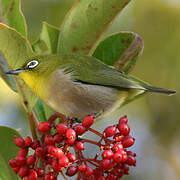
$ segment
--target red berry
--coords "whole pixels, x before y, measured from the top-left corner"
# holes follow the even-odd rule
[[[123,145],[120,143],[115,143],[113,146],[112,150],[114,151],[112,152],[116,152],[120,150],[123,150]]]
[[[24,148],[25,143],[23,139],[17,136],[15,136],[14,139],[14,141],[17,147],[22,148]]]
[[[124,148],[126,148],[130,147],[134,144],[135,140],[135,139],[130,136],[126,136],[122,142]]]
[[[71,153],[67,153],[67,155],[66,155],[68,158],[70,162],[75,162],[76,160],[76,159],[75,155]]]
[[[73,139],[67,139],[65,142],[65,144],[70,145],[74,144],[75,140],[75,138]]]
[[[35,153],[37,157],[43,157],[45,153],[45,152],[44,148],[40,147],[38,147],[35,149]]]
[[[16,174],[17,174],[20,168],[21,167],[15,167],[13,168],[12,168],[15,173]]]
[[[25,146],[30,147],[32,143],[32,141],[31,137],[27,136],[24,141],[25,141]]]
[[[104,131],[104,133],[106,137],[110,137],[115,135],[117,129],[116,126],[111,126],[107,127]]]
[[[56,130],[60,135],[64,135],[66,133],[67,129],[68,129],[66,125],[62,123],[60,123],[56,126]]]
[[[55,158],[52,162],[52,167],[55,173],[56,171],[58,173],[60,169],[59,168],[59,164],[57,160]]]
[[[123,124],[119,124],[118,127],[118,128],[120,132],[120,134],[125,136],[129,135],[130,129],[129,125],[124,123]]]
[[[43,122],[39,123],[39,124],[37,128],[38,131],[44,133],[45,132],[49,132],[51,127],[50,128],[50,123],[48,122]]]
[[[28,149],[26,148],[21,148],[18,152],[18,156],[22,157],[26,157],[28,153]]]
[[[123,134],[122,136],[121,133],[116,133],[113,138],[115,141],[115,142],[119,142],[123,140],[124,138]]]
[[[44,139],[44,143],[47,145],[53,145],[54,143],[53,137],[51,136],[52,135],[46,134]]]
[[[91,116],[86,116],[83,118],[82,125],[83,127],[88,128],[94,123],[94,120],[95,116],[93,115],[89,115]]]
[[[122,155],[119,151],[115,153],[113,157],[113,160],[118,163],[122,162]]]
[[[57,158],[62,158],[60,157],[64,156],[64,153],[61,148],[56,148],[56,153],[53,155]]]
[[[124,150],[120,150],[116,152],[113,157],[113,160],[118,163],[123,162],[125,162],[127,159],[127,154]]]
[[[136,153],[134,153],[131,151],[127,151],[127,155],[130,155],[136,157]]]
[[[124,154],[123,154],[122,158],[122,162],[126,162],[128,158],[127,153],[126,153]]]
[[[44,170],[40,168],[37,168],[37,173],[38,177],[42,177],[44,173]]]
[[[76,133],[73,129],[69,128],[66,132],[66,138],[69,139],[75,139],[76,137]]]
[[[123,123],[127,124],[128,123],[128,119],[126,115],[122,117],[119,119],[119,124],[125,124]]]
[[[136,158],[133,156],[129,155],[128,154],[126,163],[131,166],[136,166]]]
[[[25,164],[26,160],[26,158],[22,157],[16,157],[16,164],[19,166],[23,166]]]
[[[70,176],[74,176],[77,172],[77,167],[75,166],[69,166],[66,171],[66,175],[72,177]]]
[[[77,125],[76,125],[72,128],[76,131],[77,135],[81,135],[85,133],[86,132],[86,128],[83,126],[79,124]]]
[[[29,172],[28,176],[28,180],[37,180],[38,176],[37,177],[37,172],[35,170],[31,169]]]
[[[26,164],[29,166],[33,165],[35,163],[36,159],[34,155],[30,155],[30,156],[26,158]]]
[[[56,134],[53,138],[54,142],[57,143],[61,143],[64,139],[64,137],[60,134]]]
[[[27,175],[29,170],[30,169],[25,166],[23,166],[19,169],[18,174],[19,175],[21,179]]]
[[[59,158],[59,165],[62,167],[67,167],[69,164],[69,159],[65,156],[61,156],[63,157]]]
[[[111,160],[107,159],[105,159],[101,161],[100,164],[104,170],[110,170],[112,168],[112,164]]]
[[[26,176],[25,175],[24,180],[29,180],[28,176]]]
[[[86,168],[86,165],[84,164],[82,164],[78,166],[78,171],[83,172],[85,172]]]
[[[18,166],[16,160],[17,159],[11,159],[8,163],[12,168],[16,168]]]
[[[64,153],[61,148],[59,148],[52,146],[48,146],[48,153],[57,158],[62,158],[60,157],[64,156]]]
[[[44,178],[44,180],[55,180],[55,177],[53,173],[50,172],[46,174]]]
[[[85,176],[90,177],[93,173],[93,169],[91,167],[87,166],[85,172],[84,171],[85,175]]]
[[[127,174],[128,176],[129,172],[129,168],[128,164],[123,164],[122,167],[123,171],[124,169],[124,174]]]
[[[48,164],[52,164],[54,157],[52,155],[48,154],[45,156],[45,160],[44,165],[46,166]]]
[[[104,179],[107,180],[118,180],[118,177],[112,174],[110,174]]]
[[[31,148],[34,150],[38,147],[40,147],[40,141],[38,140],[33,140],[35,141],[31,144]]]
[[[84,144],[80,141],[76,141],[75,144],[76,149],[79,151],[85,150],[84,149]]]
[[[104,180],[106,179],[102,176],[98,176],[98,180]]]
[[[104,150],[102,154],[102,158],[105,159],[111,159],[112,158],[114,153],[110,150]]]
[[[101,168],[96,168],[93,170],[93,174],[95,178],[99,180],[100,179],[101,180],[102,175],[103,173],[103,169]]]
[[[119,177],[117,178],[121,178],[124,174],[124,172],[121,168],[115,167],[112,172],[114,173],[112,174],[116,174],[115,175]]]

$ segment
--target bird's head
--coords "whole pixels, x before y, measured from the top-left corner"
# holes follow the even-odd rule
[[[25,74],[37,74],[41,75],[40,74],[45,72],[49,69],[52,69],[49,67],[52,67],[53,58],[48,58],[48,56],[36,56],[38,57],[29,58],[25,61],[23,65],[22,65],[18,68],[14,70],[7,71],[6,74],[17,75],[22,74],[20,73]]]
[[[49,78],[51,73],[55,70],[57,66],[58,60],[56,56],[45,55],[39,56],[38,56],[27,59],[22,66],[18,67],[14,70],[7,71],[6,74],[14,75],[18,75],[25,81],[27,85],[35,91],[36,91],[37,87],[38,87],[39,90],[40,85],[43,89],[46,85],[46,81],[47,82]]]

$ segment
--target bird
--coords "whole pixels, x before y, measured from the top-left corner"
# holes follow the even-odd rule
[[[54,110],[69,117],[81,118],[85,116],[100,112],[105,115],[114,111],[120,107],[124,102],[135,94],[143,92],[155,92],[170,95],[174,94],[177,91],[152,86],[148,85],[133,77],[126,75],[124,72],[106,64],[96,58],[91,56],[70,54],[57,54],[55,55],[40,55],[32,57],[28,57],[25,61],[23,65],[16,69],[7,71],[6,74],[15,75],[19,75],[38,97],[46,104]]]

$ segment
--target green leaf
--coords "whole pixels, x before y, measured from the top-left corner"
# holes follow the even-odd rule
[[[44,107],[43,102],[39,99],[34,107],[35,112],[37,117],[40,122],[44,122],[47,121]]]
[[[26,59],[26,58],[34,56],[31,46],[27,39],[26,39],[19,33],[14,29],[7,26],[1,23],[0,24],[0,53],[6,61],[8,65],[11,69],[16,69],[23,65]],[[14,77],[14,78],[16,82],[18,91],[21,95],[21,99],[22,103],[26,106],[26,109],[31,112],[32,109],[37,100],[37,98],[31,90],[24,82],[24,81],[17,76],[18,77]],[[7,78],[12,75],[4,75],[3,78]]]
[[[61,27],[59,42],[58,52],[63,53],[71,53],[86,54],[91,55],[92,53],[96,48],[101,38],[103,33],[108,27],[123,8],[128,4],[130,0],[78,0],[67,15]]]
[[[8,67],[7,63],[1,54],[0,55],[0,75],[11,89],[16,92],[17,92],[16,83],[13,77],[12,76],[8,76],[4,73],[8,71]]]
[[[41,31],[39,39],[34,43],[32,47],[33,47],[34,51],[38,53],[39,54],[53,54],[57,53],[57,49],[58,41],[60,30],[56,27],[45,22],[43,22],[42,27],[42,31]]]
[[[18,136],[21,137],[21,135],[15,130],[11,128],[3,126],[0,126],[0,148],[0,179],[5,180],[18,180],[19,178],[15,174],[12,169],[8,164],[9,160],[15,158],[19,149],[14,143],[14,136]]]
[[[26,24],[25,19],[21,10],[21,1],[19,0],[1,0],[0,3],[1,10],[3,22],[4,22],[9,26],[15,29],[19,32],[24,36],[27,36]]]
[[[48,121],[47,120],[51,115],[55,113],[55,111],[53,110],[39,99],[38,100],[35,106],[34,105],[34,110],[36,114],[36,117],[37,115],[39,121],[42,122]]]
[[[138,35],[132,32],[118,32],[120,33],[113,34],[101,41],[96,49],[93,54],[93,56],[101,60],[105,63],[111,66],[115,66],[116,68],[121,70],[125,72],[127,74],[131,71],[135,64],[138,58],[142,53],[144,45],[143,43],[143,39]],[[129,96],[123,103],[120,107],[121,107],[129,103],[145,94],[145,91],[133,89],[132,88],[129,92]],[[130,77],[135,81],[141,85],[147,85],[146,83],[137,79],[133,77]]]
[[[93,56],[101,60],[105,63],[109,65],[114,66],[118,69],[119,69],[125,72],[125,73],[129,73],[131,71],[135,64],[138,58],[142,53],[144,45],[143,40],[138,34],[131,32],[121,32],[111,35],[104,40],[100,42],[100,43],[93,54]]]

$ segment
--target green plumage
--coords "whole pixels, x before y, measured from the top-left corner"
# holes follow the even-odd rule
[[[38,59],[41,64],[34,69],[35,72],[36,70],[39,74],[44,73],[48,74],[48,75],[55,70],[55,66],[57,68],[59,67],[66,70],[64,71],[67,73],[72,73],[73,77],[75,81],[79,81],[83,83],[100,85],[103,86],[107,86],[117,88],[124,88],[128,89],[133,88],[142,90],[146,90],[151,92],[155,92],[169,94],[173,94],[176,92],[175,91],[157,87],[151,86],[133,77],[128,76],[121,71],[118,70],[103,63],[99,60],[93,57],[81,55],[46,55],[44,56],[38,56],[31,59]],[[28,59],[29,63],[30,59]],[[51,64],[51,66],[48,65]]]
[[[101,62],[101,61],[93,57],[78,55],[44,55],[28,58],[24,65],[17,70],[7,72],[10,74],[16,74],[20,73],[20,76],[26,83],[44,102],[55,110],[68,116],[79,117],[83,117],[83,116],[101,111],[108,112],[108,113],[113,111],[122,105],[125,101],[133,99],[134,95],[140,94],[145,91],[163,93],[170,95],[175,93],[175,91],[151,86],[133,77],[128,76],[122,72]]]

